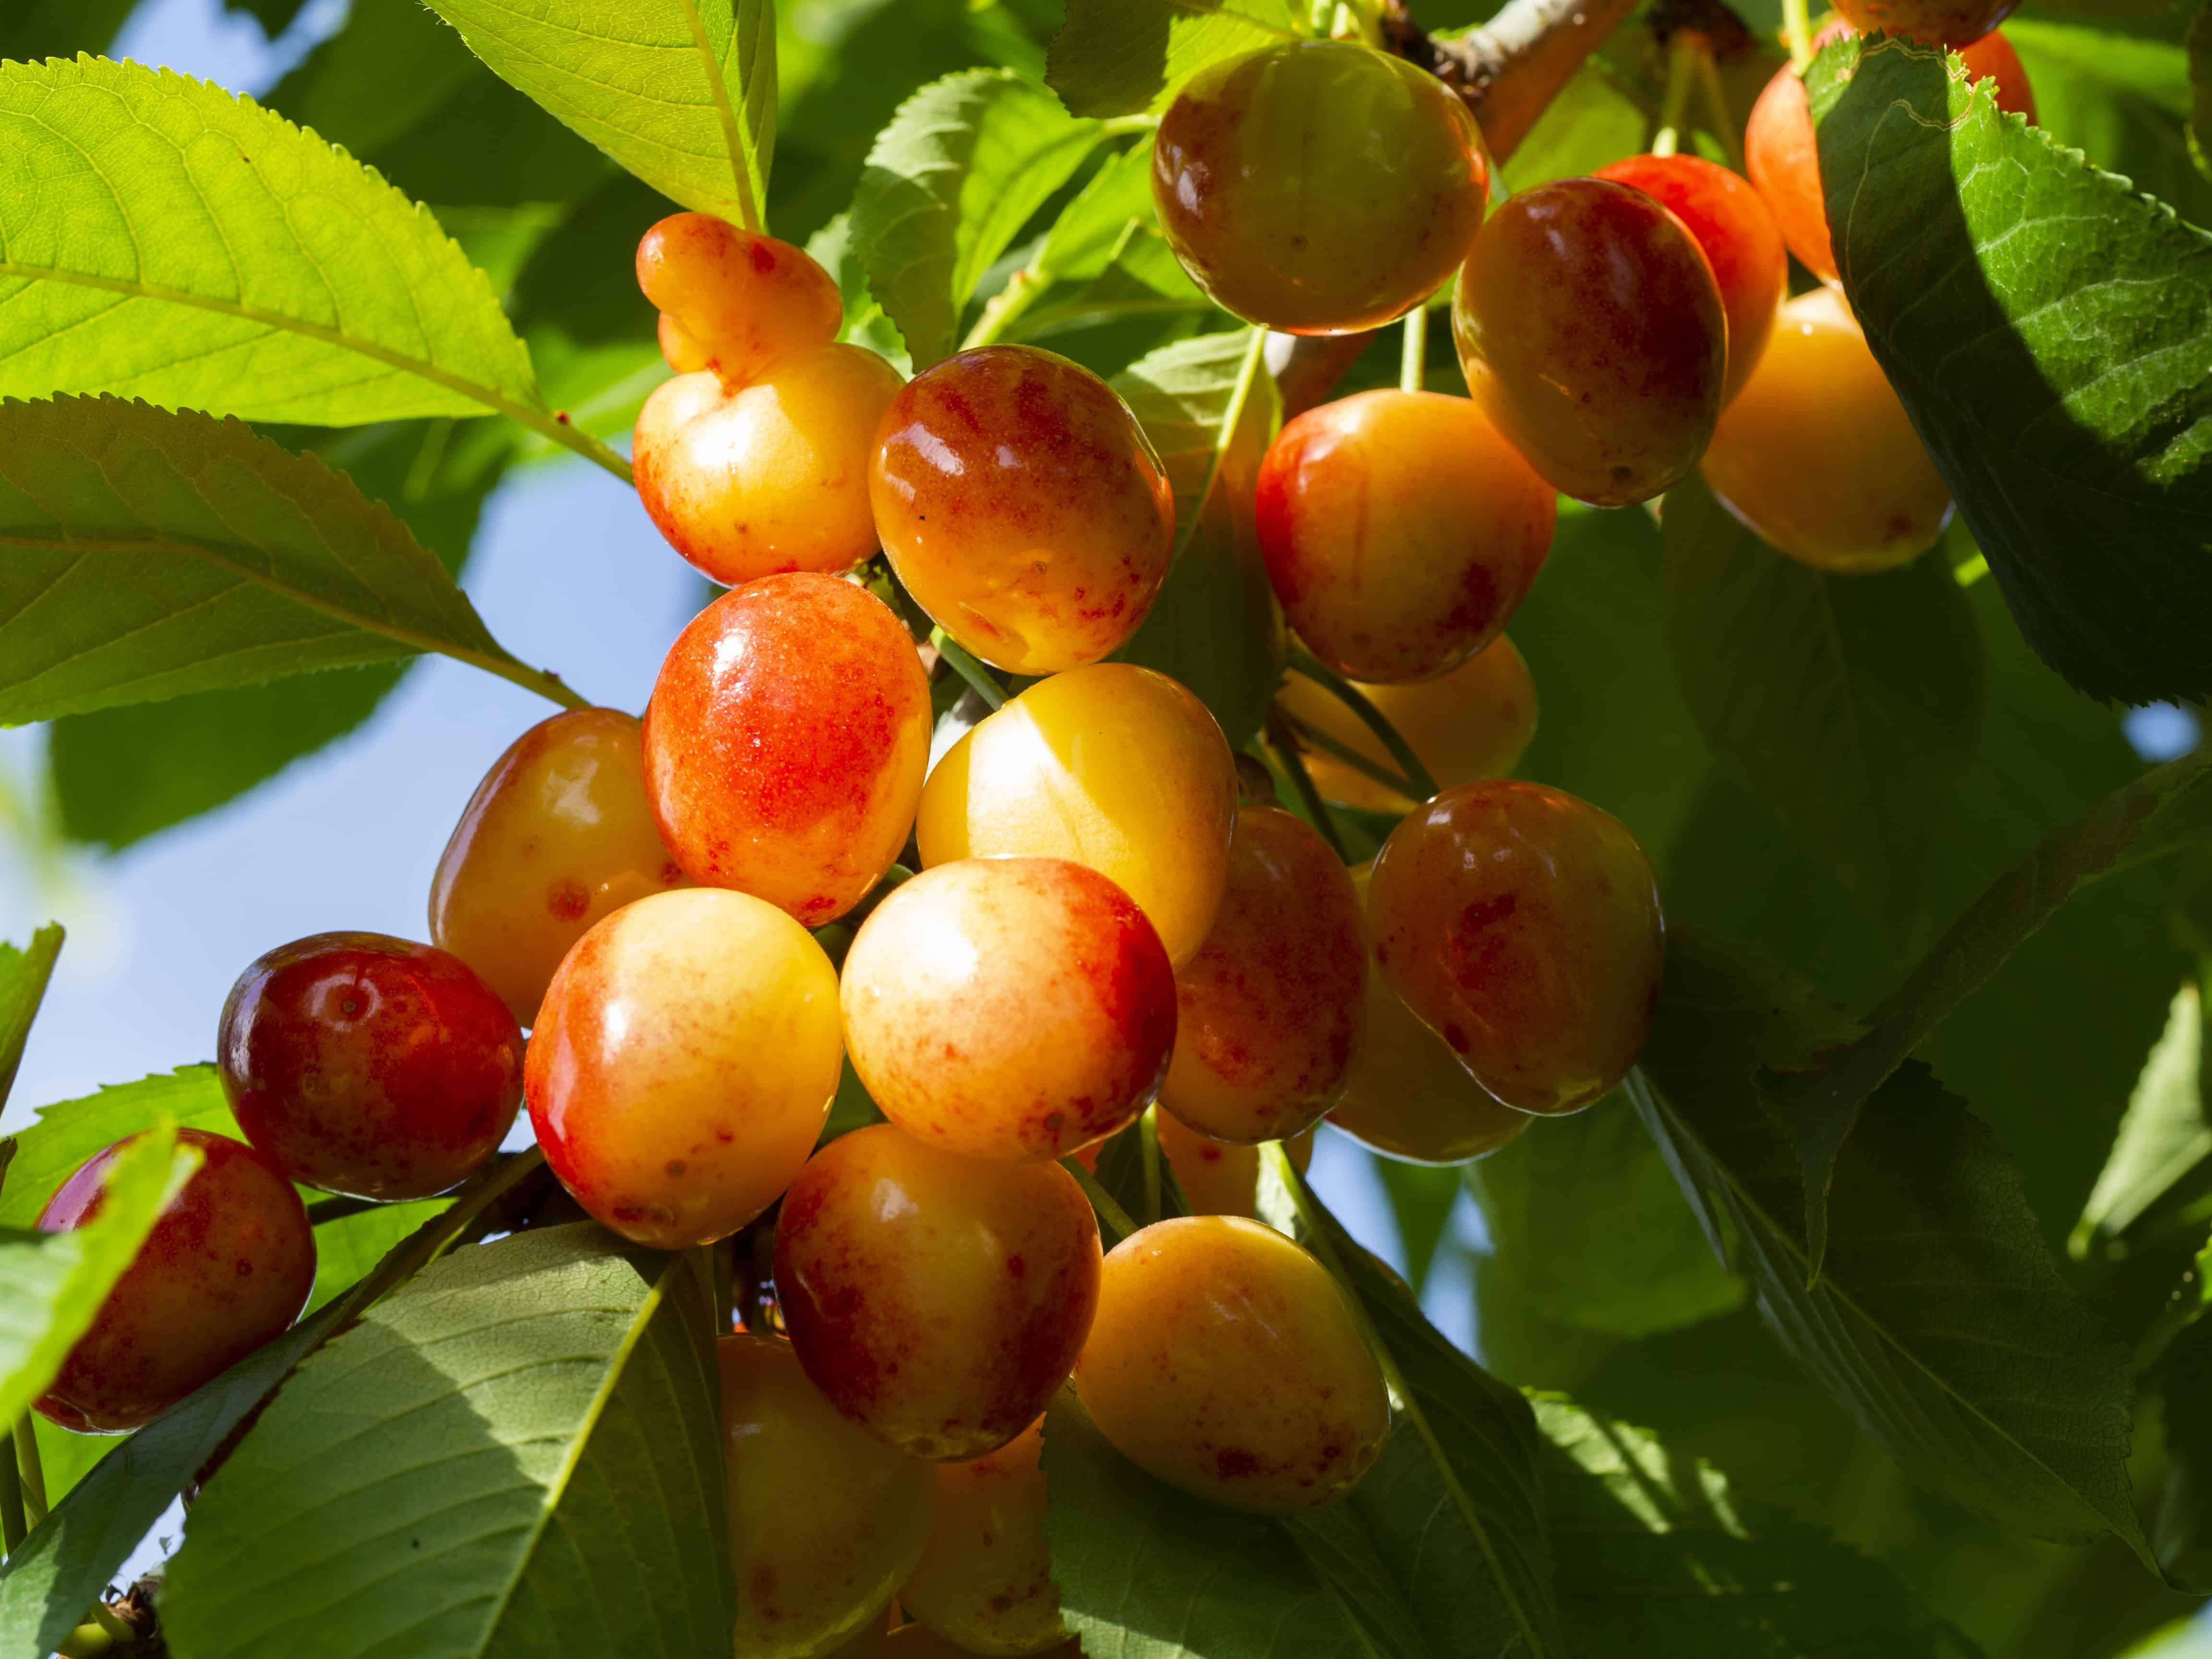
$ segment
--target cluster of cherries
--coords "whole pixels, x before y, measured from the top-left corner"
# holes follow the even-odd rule
[[[1359,45],[1304,41],[1232,58],[1197,77],[1164,117],[1154,150],[1160,222],[1194,280],[1233,314],[1295,333],[1360,331],[1401,316],[1457,274],[1453,323],[1472,398],[1376,391],[1311,410],[1283,429],[1240,501],[1289,622],[1314,655],[1386,713],[1445,787],[1414,803],[1367,726],[1318,679],[1294,678],[1279,699],[1330,798],[1404,816],[1373,863],[1355,872],[1243,773],[1206,707],[1169,677],[1115,661],[1160,591],[1176,537],[1170,483],[1132,411],[1096,374],[1042,349],[988,346],[902,377],[840,332],[836,284],[800,249],[695,213],[653,226],[637,258],[675,376],[649,398],[635,429],[635,476],[653,520],[686,559],[729,586],[674,641],[642,721],[603,708],[562,713],[522,734],[477,787],[435,872],[428,945],[369,934],[321,934],[268,953],[240,976],[221,1015],[218,1066],[245,1141],[186,1131],[202,1160],[39,1407],[69,1428],[115,1432],[145,1423],[296,1318],[314,1280],[313,1236],[295,1184],[385,1202],[447,1192],[493,1156],[526,1099],[545,1160],[582,1209],[625,1239],[669,1250],[726,1240],[774,1208],[772,1316],[719,1345],[741,1659],[807,1659],[832,1650],[1032,1654],[1066,1643],[1044,1541],[1041,1417],[1066,1384],[1120,1450],[1161,1480],[1233,1509],[1284,1513],[1331,1502],[1363,1478],[1390,1428],[1387,1389],[1340,1289],[1302,1247],[1252,1219],[1263,1143],[1303,1153],[1322,1117],[1396,1157],[1459,1163],[1606,1094],[1635,1061],[1656,1001],[1663,929],[1650,864],[1618,821],[1562,792],[1508,780],[1535,720],[1528,668],[1501,631],[1547,556],[1559,491],[1608,506],[1649,500],[1699,465],[1731,508],[1786,553],[1830,569],[1878,568],[1925,550],[1948,502],[1840,298],[1826,287],[1785,304],[1785,246],[1832,276],[1802,84],[1784,70],[1752,118],[1749,184],[1696,157],[1644,155],[1488,207],[1488,165],[1466,106],[1435,78]],[[1109,1253],[1074,1171],[1157,1102],[1157,1139],[1194,1213],[1136,1229]],[[878,549],[940,639],[1030,684],[932,760],[933,647],[854,573]],[[85,1224],[123,1142],[93,1158],[53,1195],[41,1227]],[[818,1144],[846,1060],[886,1121]],[[1968,55],[2010,108],[2027,100],[2016,58],[1995,34]],[[1361,188],[1323,189],[1330,137],[1358,131]],[[1901,21],[1854,0],[1859,26]]]

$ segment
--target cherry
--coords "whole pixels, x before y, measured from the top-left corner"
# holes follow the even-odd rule
[[[933,866],[898,888],[868,916],[848,950],[841,986],[847,1047],[855,1071],[884,1114],[917,1139],[946,1151],[990,1158],[1054,1158],[1131,1123],[1158,1091],[1176,1031],[1176,980],[1158,933],[1134,902],[1104,875],[1059,858],[967,859]]]
[[[459,958],[439,949],[371,933],[334,933],[312,936],[264,953],[240,975],[223,1006],[218,1032],[219,1077],[246,1138],[294,1180],[328,1191],[386,1201],[428,1196],[457,1185],[496,1151],[520,1107],[523,1043],[512,1012]]]
[[[1766,359],[1736,404],[1725,414],[1701,465],[1706,481],[1733,514],[1778,550],[1816,569],[1840,573],[1881,570],[1910,562],[1938,541],[1951,514],[1950,495],[1839,293],[1821,288],[1788,303]]]
[[[1211,927],[1224,892],[1237,795],[1234,763],[1218,725],[1198,697],[1167,676],[1129,665],[1107,663],[1057,674],[1031,687],[975,726],[946,752],[929,775],[915,828],[921,857],[930,866],[969,857],[1022,856],[1065,858],[1098,870],[1133,898],[1153,924],[1172,961],[1179,964],[1195,954]]]
[[[784,1196],[774,1241],[776,1283],[793,1344],[810,1377],[837,1408],[885,1443],[919,1458],[972,1460],[1005,1445],[1042,1414],[1080,1352],[1097,1299],[1101,1254],[1096,1218],[1077,1182],[1056,1164],[970,1158],[934,1149],[884,1123],[842,1135],[817,1153]]]
[[[1162,1108],[1206,1138],[1248,1145],[1297,1135],[1316,1124],[1341,1090],[1359,1034],[1367,959],[1359,901],[1343,865],[1316,830],[1278,807],[1247,805],[1239,811],[1231,842],[1227,886],[1215,921],[1198,954],[1176,975],[1177,1008],[1174,1050],[1160,1096]]]
[[[833,341],[842,326],[844,306],[835,279],[800,248],[704,214],[686,211],[666,217],[648,228],[639,246],[636,262],[639,288],[662,312],[660,334],[665,356],[679,375],[709,368],[731,386],[747,383],[775,358]]]
[[[1361,44],[1306,40],[1267,47],[1206,67],[1189,81],[1163,118],[1153,147],[1153,194],[1163,233],[1194,283],[1234,315],[1293,334],[1333,334],[1375,328],[1402,314],[1447,281],[1481,226],[1489,181],[1480,136],[1462,100],[1432,74]]]
[[[914,1569],[929,1537],[934,1497],[930,1468],[880,1444],[842,1417],[807,1380],[788,1341],[739,1334],[717,1341],[727,1509],[739,1610],[734,1640],[735,1659],[809,1659],[852,1640],[865,1652],[899,1585]]]
[[[1835,0],[1836,7],[1851,27],[1864,34],[1881,31],[1894,35],[1904,35],[1924,43],[1962,49],[1984,40],[2015,8],[2019,0]]]
[[[640,723],[629,714],[596,707],[559,714],[528,729],[502,754],[472,795],[447,843],[433,880],[428,908],[432,940],[472,967],[526,1027],[533,1021],[546,986],[568,949],[599,919],[636,898],[685,883],[653,823],[643,785]]]
[[[909,833],[926,770],[931,721],[928,684],[908,632],[888,606],[864,588],[815,574],[768,576],[720,597],[684,628],[662,664],[643,725],[645,789],[664,842],[685,874],[703,884],[737,889],[777,904],[809,927],[835,920],[865,896],[894,860]]]
[[[1459,356],[1473,398],[1540,476],[1561,491],[1595,506],[1629,506],[1663,492],[1695,466],[1718,414],[1726,368],[1726,318],[1711,269],[1691,232],[1652,197],[1608,179],[1576,178],[1536,186],[1510,199],[1486,224],[1459,275],[1452,316]]]
[[[1257,481],[1256,528],[1270,577],[1287,620],[1317,657],[1358,680],[1393,683],[1428,678],[1451,670],[1495,639],[1540,571],[1556,524],[1556,495],[1473,401],[1435,393],[1376,390],[1323,404],[1291,420],[1268,449]]]
[[[1664,928],[1649,860],[1626,829],[1603,811],[1557,790],[1522,781],[1482,781],[1446,791],[1401,822],[1375,860],[1368,902],[1377,963],[1409,1009],[1456,1053],[1477,1081],[1506,1105],[1536,1113],[1570,1113],[1595,1102],[1621,1080],[1640,1052],[1658,996]]]
[[[900,1605],[908,1616],[964,1653],[996,1656],[1042,1654],[1067,1641],[1043,1531],[1047,1509],[1047,1480],[1041,1464],[1042,1423],[1037,1421],[997,1450],[976,1460],[938,1464],[936,1514],[927,1547],[914,1573],[898,1592]]]
[[[892,401],[877,436],[869,486],[877,533],[907,592],[957,641],[988,664],[1018,674],[1046,674],[1099,660],[1126,641],[1146,617],[1167,572],[1176,524],[1172,491],[1159,459],[1128,405],[1097,375],[1064,357],[1030,347],[1005,345],[959,353],[919,374]]]
[[[1741,390],[1763,354],[1778,309],[1787,292],[1788,252],[1779,227],[1759,192],[1741,175],[1696,155],[1633,156],[1600,169],[1595,175],[1641,190],[1671,210],[1696,239],[1714,274],[1727,322],[1728,360],[1723,396],[1723,407]]]
[[[1158,1141],[1192,1215],[1233,1215],[1256,1219],[1260,1156],[1257,1146],[1217,1141],[1189,1127],[1166,1112],[1156,1116]],[[1309,1167],[1315,1134],[1310,1130],[1286,1139],[1284,1146],[1294,1165],[1302,1171]]]
[[[549,988],[528,1050],[525,1077],[531,1116],[549,1165],[586,1211],[623,1237],[667,1250],[712,1242],[738,1230],[765,1210],[802,1168],[824,1123],[841,1073],[836,973],[820,945],[784,912],[747,895],[691,888],[641,899],[599,922],[568,954]]]
[[[304,1206],[285,1175],[269,1158],[242,1142],[193,1128],[177,1130],[177,1145],[198,1152],[201,1165],[170,1200],[131,1263],[120,1276],[37,1409],[58,1425],[81,1431],[119,1432],[143,1425],[288,1328],[307,1303],[315,1280],[315,1243]],[[109,1170],[136,1135],[114,1143],[82,1165],[48,1200],[35,1222],[41,1232],[74,1231],[100,1215]]]
[[[1215,1504],[1255,1512],[1293,1512],[1324,1505],[1351,1491],[1376,1460],[1390,1426],[1389,1400],[1382,1376],[1334,1279],[1301,1246],[1265,1226],[1237,1217],[1173,1218],[1139,1230],[1108,1255],[1096,1317],[1073,1378],[1079,1398],[1110,1443],[1156,1478]]]

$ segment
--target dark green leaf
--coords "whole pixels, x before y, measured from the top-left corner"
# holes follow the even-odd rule
[[[1406,1277],[1417,1297],[1422,1292],[1464,1185],[1460,1167],[1420,1164],[1379,1155],[1371,1163],[1388,1194],[1407,1263]]]
[[[307,1311],[313,1313],[366,1277],[389,1254],[451,1205],[450,1195],[419,1200],[375,1205],[317,1227],[314,1231],[317,1271]]]
[[[35,933],[27,946],[21,949],[0,941],[0,1105],[3,1107],[16,1075],[33,1020],[41,1004],[64,940],[64,929],[52,923]]]
[[[1083,116],[1112,116],[1163,110],[1189,76],[1220,58],[1297,37],[1297,21],[1290,0],[1068,0],[1066,24],[1050,44],[1046,79],[1070,111]]]
[[[2190,159],[2201,173],[2212,178],[2212,155],[2208,155],[2202,136],[2208,125],[2212,125],[2212,22],[2202,10],[2191,21],[2185,40],[2187,71],[2190,94],[2186,137]]]
[[[51,57],[71,58],[80,52],[103,52],[136,5],[136,0],[16,0],[0,14],[0,58],[32,62]]]
[[[54,1191],[87,1160],[118,1139],[167,1120],[179,1127],[240,1138],[214,1066],[202,1065],[154,1075],[130,1084],[104,1087],[94,1095],[43,1107],[35,1123],[15,1134],[15,1157],[0,1194],[0,1228],[27,1230]]]
[[[2169,1468],[2151,1534],[2160,1564],[2179,1582],[2198,1589],[2212,1583],[2212,1413],[2206,1410],[2206,1401],[2212,1398],[2212,1322],[2200,1317],[2177,1334],[2158,1364],[2157,1377],[2165,1401],[2165,1441]]]
[[[2192,981],[2175,994],[2164,1033],[2147,1060],[2112,1151],[2071,1237],[2074,1255],[2087,1255],[2122,1235],[2179,1183],[2195,1175],[2212,1156],[2212,1121],[2208,1123],[2201,1069],[2203,1039],[2198,985]]]
[[[2212,690],[2212,657],[2202,647],[2212,618],[2212,571],[2204,526],[2212,520],[2212,240],[2102,172],[1949,77],[1943,55],[1893,40],[1867,52],[1841,42],[1824,52],[1809,77],[1836,251],[1847,295],[2032,645],[2070,681],[2095,695],[2140,702]]]

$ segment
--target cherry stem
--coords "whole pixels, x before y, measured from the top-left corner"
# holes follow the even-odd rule
[[[1161,1152],[1158,1136],[1158,1104],[1146,1107],[1139,1120],[1139,1142],[1143,1164],[1146,1221],[1149,1224],[1159,1220],[1163,1216]]]
[[[1327,754],[1382,786],[1413,801],[1421,799],[1413,783],[1298,717],[1294,712],[1279,707],[1277,711],[1298,740]]]
[[[1740,130],[1720,76],[1710,41],[1701,35],[1697,40],[1693,56],[1711,127],[1730,166],[1741,173],[1744,169],[1744,156]]]
[[[1071,1155],[1058,1159],[1059,1165],[1076,1180],[1090,1200],[1096,1213],[1105,1228],[1115,1234],[1116,1242],[1132,1236],[1139,1229],[1138,1224],[1097,1181],[1094,1175]]]
[[[1813,59],[1812,40],[1808,0],[1784,0],[1784,37],[1794,64],[1801,74]]]
[[[1407,313],[1403,322],[1400,388],[1403,392],[1414,393],[1423,391],[1426,354],[1428,309],[1425,301]]]
[[[1412,748],[1376,707],[1346,679],[1325,665],[1301,644],[1291,644],[1288,659],[1290,668],[1325,688],[1361,720],[1382,744],[1412,787],[1407,793],[1414,800],[1426,800],[1440,792],[1437,781]]]
[[[29,1526],[35,1528],[46,1520],[48,1509],[41,1455],[37,1443],[33,1416],[27,1412],[14,1426],[13,1437],[21,1482],[24,1508]]]
[[[1669,43],[1666,85],[1659,125],[1650,147],[1651,154],[1663,158],[1678,153],[1691,98],[1696,85],[1695,53],[1702,37],[1687,29],[1675,33]]]
[[[994,711],[1002,708],[1009,698],[1006,689],[987,665],[952,639],[941,626],[933,627],[929,638],[940,656]]]
[[[1294,735],[1281,717],[1271,711],[1267,722],[1267,738],[1306,812],[1308,817],[1343,864],[1353,863],[1337,826],[1305,767]]]
[[[0,1448],[0,1546],[4,1546],[4,1553],[11,1556],[22,1544],[27,1533],[21,1482],[12,1441]]]

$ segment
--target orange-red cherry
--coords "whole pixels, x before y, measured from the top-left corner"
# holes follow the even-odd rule
[[[662,312],[660,335],[665,356],[679,374],[710,369],[728,385],[748,382],[775,357],[834,340],[842,322],[843,306],[836,280],[802,249],[702,213],[684,212],[663,219],[647,230],[636,252],[636,274],[641,289]]]

